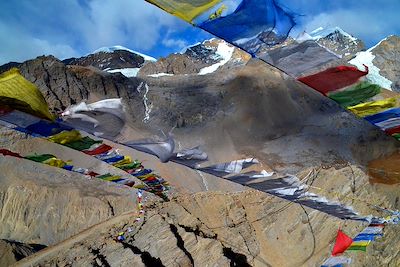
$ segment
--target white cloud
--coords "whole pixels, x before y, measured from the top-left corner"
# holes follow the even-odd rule
[[[163,43],[163,38],[165,37],[164,45],[184,45],[180,40],[170,36],[166,37],[167,30],[174,29],[181,31],[191,26],[179,21],[178,19],[143,0],[89,0],[82,5],[80,0],[57,1],[47,0],[38,0],[34,3],[27,1],[21,1],[12,5],[5,2],[0,4],[0,65],[10,61],[21,61],[45,54],[52,54],[59,58],[63,58],[83,55],[103,46],[122,45],[135,50],[146,52]],[[6,10],[12,8],[18,11],[18,16],[11,16]]]
[[[73,56],[79,54],[70,46],[65,44],[61,44],[37,38],[34,37],[19,31],[18,29],[13,27],[9,25],[5,25],[0,22],[0,41],[1,45],[0,54],[0,64],[6,63],[10,61],[19,61],[19,62],[42,55],[53,55],[59,58],[64,58]]]
[[[167,47],[175,48],[177,50],[181,49],[188,46],[188,44],[186,40],[181,39],[165,38],[161,43]]]
[[[330,13],[322,13],[309,20],[305,27],[307,32],[309,32],[319,27],[331,27],[338,26],[356,37],[368,42],[376,42],[391,34],[394,34],[400,30],[398,20],[398,18],[390,15],[388,12],[385,16],[384,10],[374,10],[365,8],[356,12],[353,10],[349,10],[339,9]]]
[[[105,46],[119,44],[126,45],[128,44],[135,49],[147,51],[154,47],[160,40],[163,27],[169,28],[173,28],[179,23],[177,19],[172,16],[149,4],[144,1],[121,0],[117,1],[111,0],[94,0],[89,3],[90,11],[90,18],[93,24],[93,28],[88,30],[86,34],[87,41],[91,49],[101,46]]]

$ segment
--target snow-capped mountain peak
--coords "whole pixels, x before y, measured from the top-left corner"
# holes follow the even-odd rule
[[[310,32],[309,36],[320,45],[326,48],[336,54],[345,59],[351,59],[358,52],[364,50],[365,47],[363,42],[345,31],[339,27],[335,27],[327,28],[320,27]]]
[[[330,35],[339,34],[345,37],[354,42],[357,42],[358,39],[353,36],[345,31],[339,27],[335,26],[337,27],[327,28],[320,27],[312,31],[311,31],[310,35],[313,39],[317,41],[317,40],[330,36]]]
[[[85,56],[78,58],[72,58],[64,60],[63,62],[70,65],[91,66],[110,73],[120,73],[128,77],[135,77],[143,66],[148,63],[156,62],[157,60],[154,58],[136,51],[132,50],[120,45],[108,47],[102,47]]]
[[[220,60],[218,62],[210,66],[205,67],[201,69],[200,70],[198,74],[203,75],[215,72],[218,68],[224,65],[232,58],[234,50],[234,46],[229,45],[225,42],[220,42],[222,43],[219,43],[213,59],[218,60]]]
[[[118,50],[122,50],[130,52],[138,55],[144,58],[144,60],[153,62],[157,61],[156,59],[152,57],[147,55],[130,49],[120,45],[116,45],[114,46],[106,47],[102,47],[92,52],[91,54],[94,54],[102,52],[108,53],[112,53]]]
[[[208,40],[194,44],[183,49],[181,52],[172,54],[153,63],[153,62],[146,64],[139,73],[139,76],[146,76],[155,77],[175,75],[204,75],[227,69],[245,64],[250,59],[250,55],[219,39],[213,38]]]

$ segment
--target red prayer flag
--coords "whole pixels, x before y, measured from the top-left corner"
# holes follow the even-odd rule
[[[86,174],[92,177],[98,176],[99,174],[95,172],[91,171],[88,173]]]
[[[396,126],[396,127],[388,129],[385,131],[387,134],[392,135],[398,133],[400,133],[400,126]]]
[[[351,245],[353,241],[350,237],[345,234],[339,229],[337,235],[335,244],[332,252],[332,256],[337,256],[337,255],[342,253]]]
[[[359,71],[356,67],[346,66],[341,66],[330,68],[324,71],[308,76],[302,77],[298,79],[301,82],[326,95],[328,93],[353,84],[357,82],[360,78],[368,74],[368,67],[364,65],[366,69],[365,71]]]
[[[13,111],[14,110],[7,106],[0,106],[0,115],[4,115],[9,113]]]
[[[112,147],[108,145],[104,144],[101,144],[100,146],[90,151],[86,150],[82,151],[86,154],[91,155],[97,155],[105,153],[112,149]]]
[[[6,149],[0,149],[0,154],[3,154],[5,156],[14,156],[12,157],[22,158],[19,154]]]

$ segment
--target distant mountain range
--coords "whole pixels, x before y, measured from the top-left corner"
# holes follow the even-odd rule
[[[246,64],[251,59],[248,54],[218,39],[212,39],[188,47],[179,52],[157,60],[152,57],[122,46],[103,47],[83,57],[66,59],[62,62],[67,65],[90,66],[111,73],[120,73],[128,77],[144,76],[155,77],[178,75],[209,74],[219,70],[227,69]],[[282,45],[295,42],[303,42],[312,40],[332,53],[342,58],[343,62],[348,62],[361,68],[366,65],[371,69],[368,78],[372,81],[388,89],[400,91],[400,77],[398,70],[400,66],[400,60],[398,56],[400,49],[400,38],[396,36],[390,36],[381,41],[375,46],[365,51],[365,46],[362,41],[338,27],[325,29],[321,27],[309,33],[304,32],[294,39],[290,38]],[[18,66],[22,63],[10,62],[0,67],[0,72],[14,66]]]

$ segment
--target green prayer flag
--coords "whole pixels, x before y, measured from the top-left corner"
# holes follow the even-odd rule
[[[340,91],[328,94],[329,98],[339,103],[343,107],[347,107],[359,104],[368,100],[374,96],[380,93],[381,87],[375,84],[373,84],[364,81],[359,83],[356,85],[343,91]]]
[[[135,161],[130,163],[119,166],[118,167],[119,169],[126,170],[130,170],[135,169],[141,166],[141,162],[135,160]]]
[[[38,155],[34,154],[36,155],[29,155],[24,157],[24,158],[37,162],[43,162],[49,159],[54,158],[55,158],[55,156],[50,154],[46,154]]]
[[[366,252],[366,248],[368,247],[365,246],[351,246],[346,250],[351,250],[355,251],[355,250],[359,251],[363,251]]]
[[[396,138],[396,139],[400,141],[400,133],[396,133],[396,134],[391,135]]]
[[[79,140],[75,141],[74,141],[64,144],[64,145],[76,150],[80,151],[89,149],[91,146],[97,143],[102,143],[102,141],[100,140],[94,140],[87,136],[86,136]]]

